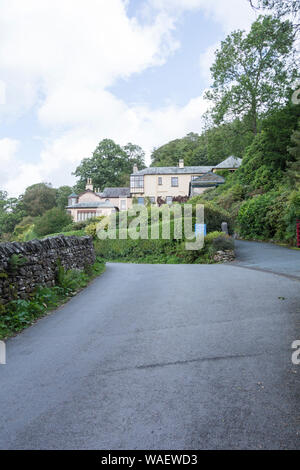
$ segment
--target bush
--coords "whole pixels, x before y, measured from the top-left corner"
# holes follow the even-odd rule
[[[207,232],[219,231],[221,228],[222,222],[227,222],[228,226],[229,233],[232,234],[234,226],[233,222],[233,218],[231,217],[230,213],[221,207],[217,206],[214,202],[204,202],[204,220],[207,227]],[[188,202],[194,206],[193,212],[193,216],[197,215],[195,209],[197,204],[203,204],[203,199],[201,199],[201,196],[196,196],[192,198]]]
[[[104,217],[103,216],[101,217],[91,219],[94,220],[91,222],[85,227],[84,232],[85,234],[94,237],[92,238],[96,238],[97,232],[97,226],[99,223]]]
[[[234,242],[232,238],[226,234],[222,232],[210,232],[205,238],[205,243],[206,251],[212,255],[212,256],[218,251],[234,250]]]
[[[254,238],[263,240],[270,239],[274,236],[276,229],[268,219],[268,211],[270,211],[274,202],[274,196],[271,194],[265,194],[263,195],[259,195],[254,198],[250,199],[243,203],[239,211],[237,220],[240,235],[245,238],[248,239]]]
[[[233,242],[230,237],[221,232],[212,232],[205,237],[205,246],[200,250],[187,250],[185,244],[185,240],[178,240],[170,239],[166,240],[162,239],[155,240],[149,239],[143,239],[133,240],[130,238],[123,240],[118,239],[94,240],[95,248],[97,256],[106,261],[120,261],[140,263],[176,263],[180,264],[183,263],[187,264],[196,263],[209,263],[213,262],[213,256],[216,251],[223,250],[233,249]]]
[[[59,232],[64,227],[72,222],[72,218],[66,211],[56,207],[49,210],[42,217],[38,218],[35,224],[35,231],[38,236],[44,236],[48,234],[55,233]]]
[[[242,201],[244,198],[245,192],[245,188],[240,184],[236,184],[221,194],[218,199],[218,204],[220,204],[222,208],[226,209],[227,210],[231,208],[234,203]]]
[[[300,219],[300,190],[296,191],[293,191],[289,196],[286,203],[284,208],[283,217],[282,217],[286,227],[285,235],[285,239],[290,242],[294,244],[296,241],[296,221]]]

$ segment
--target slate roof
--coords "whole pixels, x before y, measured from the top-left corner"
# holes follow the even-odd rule
[[[206,173],[211,171],[213,167],[211,166],[187,166],[183,168],[175,167],[151,167],[144,169],[132,174],[131,176],[153,175],[157,175],[180,174],[197,174]]]
[[[227,158],[227,159],[220,163],[216,166],[213,168],[220,169],[225,169],[236,168],[240,167],[242,163],[242,160],[243,159],[232,156],[231,156]]]
[[[90,202],[78,203],[73,205],[67,206],[68,209],[89,208],[112,208],[116,207],[112,204],[108,202],[97,202],[94,201]]]
[[[198,178],[193,179],[191,183],[192,187],[201,187],[214,186],[225,183],[225,179],[222,177],[212,172],[208,172],[202,176],[196,177]]]
[[[67,197],[69,198],[78,197],[78,196],[74,191],[72,194]]]
[[[99,196],[103,198],[111,198],[126,197],[130,197],[130,188],[128,187],[108,187],[110,188],[105,188],[102,193],[98,193]]]

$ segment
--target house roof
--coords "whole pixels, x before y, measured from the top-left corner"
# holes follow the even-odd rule
[[[131,176],[153,175],[157,175],[180,174],[197,174],[206,173],[212,170],[213,166],[187,166],[182,168],[178,167],[151,167],[144,169],[132,174]]]
[[[220,169],[225,169],[236,168],[240,167],[242,163],[242,160],[243,159],[232,156],[231,156],[227,158],[227,159],[220,163],[216,166],[213,168]]]
[[[98,202],[93,201],[89,202],[85,202],[79,203],[72,205],[67,206],[68,209],[88,208],[112,208],[116,207],[112,204],[108,202]]]
[[[98,193],[96,193],[90,189],[86,189],[78,195],[78,197],[82,197],[81,196],[88,193],[93,194],[99,197],[100,197]]]
[[[222,177],[212,172],[208,172],[202,176],[200,176],[192,180],[191,185],[193,187],[205,187],[214,186],[225,183],[225,179]]]
[[[107,187],[109,188],[105,188],[102,193],[97,193],[103,198],[111,198],[126,197],[130,197],[130,188],[128,187]]]
[[[72,194],[67,197],[69,198],[78,197],[78,196],[74,191]]]

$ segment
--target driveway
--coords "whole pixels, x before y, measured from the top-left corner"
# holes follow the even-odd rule
[[[287,276],[300,278],[300,250],[291,249],[268,243],[251,242],[241,241],[235,241],[237,258],[236,264],[246,267],[262,270],[269,272],[282,274]]]
[[[300,366],[294,366],[291,361],[293,340],[300,339],[300,285],[298,280],[258,270],[259,266],[270,267],[265,251],[263,260],[255,260],[255,253],[251,257],[252,244],[237,243],[242,260],[230,265],[151,265],[109,264],[105,273],[65,306],[7,342],[7,365],[0,367],[0,449],[300,449]],[[255,270],[243,267],[237,263],[255,264]],[[289,252],[284,250],[287,265],[292,264]],[[281,264],[274,269],[283,269]]]

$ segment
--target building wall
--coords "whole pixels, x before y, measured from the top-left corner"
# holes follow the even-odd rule
[[[199,195],[204,193],[208,188],[200,187],[197,188],[197,187],[193,188],[192,189],[192,196],[194,196]]]
[[[78,198],[78,202],[101,202],[101,198],[94,193],[89,191],[89,192],[84,193]]]
[[[171,174],[169,175],[145,175],[144,180],[144,197],[155,197],[155,201],[159,196],[165,198],[169,196],[175,197],[180,196],[189,196],[189,186],[192,178],[191,174]],[[178,177],[178,187],[172,187],[171,183],[172,181],[172,177]],[[162,185],[158,185],[159,177],[163,178],[162,179]],[[192,175],[195,176],[201,176],[202,174],[197,175]]]
[[[78,222],[83,220],[86,218],[82,216],[79,214],[88,213],[93,213],[92,217],[96,217],[109,216],[115,210],[112,208],[96,208],[98,209],[90,208],[84,208],[80,209],[75,208],[71,209],[67,209],[72,217],[74,222]]]
[[[126,208],[123,210],[128,210],[132,205],[132,198],[124,197],[119,197],[117,198],[101,198],[101,200],[102,202],[109,201],[109,202],[120,210],[121,210],[121,201],[125,201],[126,203]]]

